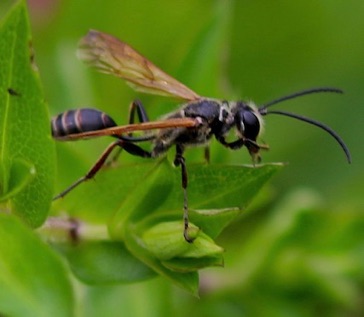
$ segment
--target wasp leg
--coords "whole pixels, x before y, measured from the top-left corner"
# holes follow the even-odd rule
[[[137,114],[140,123],[148,122],[150,121],[148,116],[146,110],[140,100],[135,100],[130,104],[129,108],[128,123],[132,125],[135,121],[135,115]],[[123,148],[121,146],[106,165],[110,165],[117,161],[121,153]],[[130,132],[127,136],[131,137],[134,135]]]
[[[253,162],[254,163],[252,164],[259,163],[261,159],[259,155],[259,150],[261,149],[268,150],[269,148],[268,146],[263,144],[259,144],[252,140],[248,139],[237,139],[236,141],[230,142],[226,142],[225,138],[223,136],[219,136],[217,139],[221,144],[233,150],[237,150],[241,148],[244,144],[247,148],[252,158]]]
[[[250,139],[244,139],[240,138],[235,141],[231,142],[226,142],[225,138],[221,136],[216,139],[221,143],[221,144],[233,150],[237,150],[244,146],[244,145],[248,147],[255,148],[256,150],[263,149],[265,150],[269,149],[269,146],[264,144],[258,144],[257,142]]]
[[[142,104],[140,100],[135,100],[130,104],[129,109],[129,124],[133,124],[135,120],[135,110],[137,113],[137,117],[138,115],[139,122],[143,123],[144,122],[149,122],[149,118],[146,112],[146,110]]]
[[[115,147],[119,147],[124,150],[133,155],[147,158],[151,158],[151,153],[146,151],[140,147],[132,143],[126,142],[122,140],[117,140],[110,144],[104,151],[101,155],[96,162],[87,173],[87,174],[82,177],[75,182],[70,186],[52,199],[56,200],[63,197],[75,188],[80,184],[94,177],[102,167],[109,156]]]
[[[246,144],[245,140],[240,138],[235,141],[231,142],[227,142],[223,136],[220,136],[216,138],[220,143],[226,147],[231,148],[229,149],[235,150],[239,149],[245,145]]]
[[[184,237],[187,242],[192,243],[194,239],[189,237],[188,232],[189,226],[188,205],[187,188],[188,182],[187,167],[186,169],[185,159],[183,155],[184,148],[180,145],[176,145],[176,153],[174,161],[174,165],[177,166],[181,166],[182,185],[184,196],[183,214],[184,228],[184,234],[183,232]]]

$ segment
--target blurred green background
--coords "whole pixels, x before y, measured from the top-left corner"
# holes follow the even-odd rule
[[[126,41],[163,69],[202,95],[219,98],[253,100],[259,104],[293,92],[312,87],[332,86],[344,89],[345,95],[322,94],[300,98],[276,106],[326,123],[341,135],[351,151],[353,163],[348,165],[340,148],[326,133],[306,124],[285,117],[267,116],[263,140],[270,145],[270,151],[262,153],[263,162],[290,162],[243,217],[223,234],[220,243],[227,250],[225,268],[203,272],[201,279],[201,299],[195,299],[159,279],[135,285],[99,287],[87,287],[79,285],[83,299],[78,308],[83,315],[134,316],[220,316],[224,314],[235,316],[357,316],[364,314],[364,226],[363,206],[364,148],[362,144],[364,109],[364,2],[351,0],[263,1],[229,0],[173,1],[161,0],[149,1],[29,0],[35,52],[51,114],[83,106],[92,106],[106,111],[120,124],[126,123],[128,102],[138,97],[143,101],[153,119],[174,109],[178,104],[162,97],[148,96],[136,93],[118,79],[89,70],[74,56],[78,40],[91,28],[110,33]],[[96,140],[58,146],[59,160],[59,177],[57,186],[60,190],[92,163],[108,141]],[[246,150],[231,152],[212,142],[212,163],[240,164],[251,162]],[[199,161],[202,157],[201,150],[189,150],[188,159]],[[0,6],[1,15],[12,2],[3,0]],[[122,161],[132,161],[136,159],[122,156]],[[68,159],[76,155],[77,159],[71,163]]]

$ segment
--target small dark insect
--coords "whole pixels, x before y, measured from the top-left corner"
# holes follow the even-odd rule
[[[12,88],[8,88],[7,90],[10,95],[15,96],[20,96],[21,94],[17,92],[17,91]]]
[[[116,146],[133,155],[148,158],[153,158],[163,155],[174,145],[176,149],[174,165],[181,166],[182,186],[184,193],[184,239],[189,242],[193,241],[188,232],[189,227],[188,212],[187,187],[188,182],[186,165],[184,155],[185,148],[192,145],[206,145],[213,136],[224,146],[233,150],[241,149],[245,145],[254,163],[260,161],[259,149],[268,149],[267,145],[258,144],[257,140],[263,124],[262,116],[269,114],[279,114],[300,120],[321,128],[330,134],[339,144],[343,150],[349,163],[351,158],[348,148],[338,134],[327,126],[317,121],[298,115],[283,111],[273,110],[267,110],[274,104],[305,95],[324,92],[343,93],[337,88],[316,88],[302,91],[275,100],[257,108],[254,104],[241,101],[228,101],[202,97],[158,68],[128,45],[112,36],[92,30],[81,40],[78,54],[80,59],[101,71],[122,78],[135,89],[142,92],[179,98],[186,101],[180,109],[167,115],[160,121],[149,121],[146,111],[140,101],[135,101],[131,104],[129,112],[129,125],[117,126],[113,119],[105,113],[94,109],[80,109],[64,112],[52,119],[52,131],[53,137],[59,140],[75,140],[108,135],[115,137],[115,141],[108,146],[86,175],[82,177],[54,198],[57,199],[64,196],[81,183],[94,177]],[[152,150],[147,152],[136,143],[147,141],[152,142]],[[236,140],[229,141],[225,138],[233,128],[236,132]],[[139,137],[132,134],[137,131],[144,131],[149,132]],[[136,115],[140,123],[134,123]],[[205,158],[209,157],[208,150]]]
[[[30,64],[33,70],[34,71],[38,72],[38,67],[35,60],[35,52],[32,41],[31,40],[28,42],[29,52],[29,58]]]

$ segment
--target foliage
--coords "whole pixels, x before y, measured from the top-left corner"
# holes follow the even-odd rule
[[[8,16],[1,29],[1,35],[0,59],[2,63],[0,74],[0,94],[1,104],[0,113],[1,123],[0,138],[1,142],[0,149],[1,201],[9,200],[11,210],[20,215],[32,226],[38,226],[43,222],[50,207],[50,200],[52,192],[55,170],[55,159],[54,146],[48,134],[49,127],[47,110],[41,90],[36,67],[33,61],[33,48],[27,24],[27,16],[25,6],[14,9]]]
[[[353,77],[361,83],[357,63],[363,56],[352,51],[350,59],[338,60],[338,50],[360,38],[362,22],[348,32],[326,29],[333,19],[344,19],[345,13],[330,2],[286,3],[272,7],[270,2],[255,3],[226,1],[190,1],[174,3],[165,0],[121,2],[97,2],[92,7],[86,0],[53,2],[46,14],[37,12],[37,4],[33,0],[33,43],[47,96],[53,113],[89,103],[106,111],[116,118],[125,114],[126,107],[117,107],[138,96],[116,79],[87,70],[74,57],[77,41],[91,27],[122,37],[158,65],[203,95],[226,98],[257,95],[263,100],[312,85],[330,85],[342,88],[349,93],[345,100],[332,96],[312,97],[312,105],[322,103],[319,109],[306,107],[308,113],[332,122],[339,118],[343,134],[353,152],[354,164],[349,173],[334,149],[319,136],[284,119],[266,128],[272,150],[262,155],[265,162],[290,157],[291,164],[283,169],[281,164],[266,164],[254,167],[240,165],[243,150],[232,154],[212,143],[212,165],[198,163],[200,150],[192,150],[186,154],[189,179],[188,194],[192,231],[196,238],[193,244],[185,243],[182,234],[182,213],[183,193],[180,187],[180,169],[172,167],[170,158],[147,162],[123,154],[120,161],[103,169],[94,181],[86,182],[50,208],[54,178],[54,148],[49,133],[49,119],[34,60],[25,2],[17,1],[5,18],[0,30],[0,176],[2,211],[0,219],[0,313],[12,316],[101,316],[170,316],[222,316],[262,315],[267,316],[360,315],[363,311],[363,218],[360,186],[363,173],[355,163],[364,155],[354,147],[361,143],[359,138],[349,139],[350,131],[360,133],[359,115],[340,106],[343,102],[354,104],[359,96]],[[107,140],[92,140],[70,144],[57,144],[58,170],[56,190],[60,191],[86,172],[103,149]],[[171,101],[142,95],[152,118],[169,111]],[[274,179],[273,185],[258,193],[262,187],[278,170],[282,170]],[[362,21],[359,9],[350,13],[350,22]],[[5,15],[11,1],[0,3],[1,16]],[[338,46],[329,40],[333,33]],[[311,189],[296,188],[303,183]]]
[[[4,214],[0,214],[0,231],[1,235],[0,244],[0,266],[1,270],[0,279],[1,290],[0,291],[0,311],[7,316],[68,316],[72,315],[74,308],[74,303],[73,292],[67,271],[57,255],[27,228],[14,217]]]

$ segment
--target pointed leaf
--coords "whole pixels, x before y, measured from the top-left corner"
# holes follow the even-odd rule
[[[133,255],[154,270],[154,271],[172,281],[176,285],[180,287],[188,292],[194,294],[196,297],[198,293],[199,280],[199,276],[196,271],[190,272],[176,272],[171,270],[165,266],[157,259],[150,253],[145,249],[145,247],[139,238],[132,231],[126,230],[125,235],[125,239],[128,244],[127,246],[129,250],[132,250]]]
[[[50,137],[49,118],[34,60],[25,1],[18,1],[7,16],[0,28],[0,159],[1,163],[0,182],[0,188],[3,195],[8,193],[9,189],[19,188],[24,185],[24,177],[9,179],[17,175],[11,174],[12,166],[21,160],[34,166],[36,174],[32,180],[15,196],[11,198],[11,205],[12,211],[20,215],[32,226],[38,226],[44,221],[50,206],[53,188],[55,153],[52,141]]]
[[[197,164],[187,166],[189,178],[187,193],[190,212],[190,221],[215,238],[228,223],[245,209],[251,200],[270,177],[283,166],[278,164],[270,164],[255,167]],[[111,233],[120,236],[126,220],[135,223],[141,221],[148,221],[148,217],[165,214],[172,220],[182,220],[183,194],[181,186],[181,177],[179,168],[175,168],[166,160],[162,160],[156,169],[145,176],[143,181],[127,196],[110,224]]]

